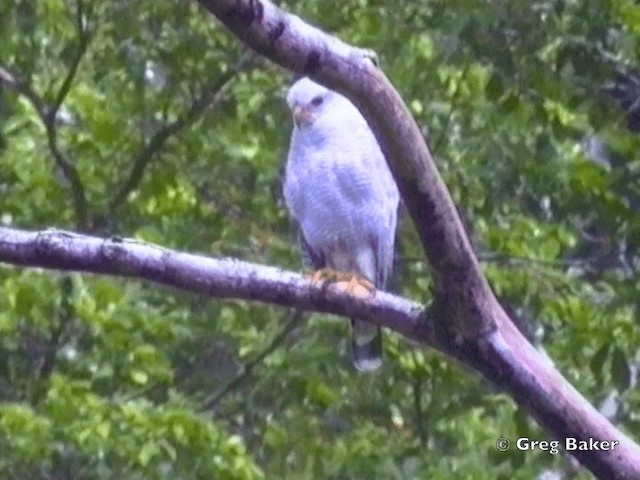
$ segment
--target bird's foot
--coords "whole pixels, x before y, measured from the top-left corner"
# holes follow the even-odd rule
[[[314,272],[309,275],[310,280],[315,283],[324,285],[330,283],[335,284],[338,288],[356,296],[360,298],[365,298],[375,293],[375,287],[370,281],[363,277],[354,273],[327,268],[323,268]]]

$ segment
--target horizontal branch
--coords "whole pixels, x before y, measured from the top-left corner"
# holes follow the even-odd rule
[[[30,232],[0,227],[0,262],[16,265],[68,271],[78,271],[144,279],[183,290],[219,298],[245,299],[350,317],[365,318],[420,342],[429,343],[434,336],[424,320],[424,309],[419,305],[394,295],[380,291],[368,298],[358,298],[332,285],[320,286],[299,274],[276,268],[254,264],[233,259],[219,259],[175,251],[129,239],[116,238],[106,239],[57,230]]]
[[[540,421],[556,433],[556,437],[595,438],[620,441],[617,452],[576,452],[576,456],[596,472],[606,472],[605,478],[635,478],[608,474],[618,471],[621,464],[629,472],[636,472],[639,451],[637,446],[602,417],[547,363],[547,368],[540,370],[536,352],[528,343],[521,343],[518,331],[491,332],[479,343],[457,343],[441,333],[432,322],[433,309],[427,310],[415,303],[381,291],[368,298],[355,297],[331,284],[320,286],[301,275],[272,267],[257,265],[233,259],[220,259],[179,252],[128,239],[117,238],[105,239],[57,230],[30,232],[0,226],[0,262],[15,265],[69,271],[77,271],[142,279],[188,291],[214,297],[252,300],[351,317],[366,318],[414,340],[434,347],[480,372],[487,378],[508,391]]]

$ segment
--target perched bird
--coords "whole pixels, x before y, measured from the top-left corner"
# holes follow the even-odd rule
[[[347,281],[350,289],[359,284],[369,289],[367,280],[380,289],[384,289],[393,265],[394,244],[399,200],[398,190],[374,135],[358,110],[347,98],[306,78],[302,78],[291,87],[287,96],[287,102],[293,113],[294,123],[286,167],[284,186],[285,201],[290,212],[300,227],[302,244],[316,269],[333,269],[334,275],[327,274],[327,279]],[[354,366],[361,371],[373,370],[381,366],[382,338],[379,326],[357,319],[352,319],[352,353]]]

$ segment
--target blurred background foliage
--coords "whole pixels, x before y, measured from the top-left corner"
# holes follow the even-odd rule
[[[234,301],[217,301],[131,280],[15,268],[0,265],[0,477],[24,479],[212,478],[355,479],[471,478],[475,479],[590,478],[564,457],[539,452],[495,451],[498,436],[549,439],[503,392],[434,352],[416,348],[394,334],[386,334],[384,367],[375,375],[358,375],[349,367],[346,322],[317,314],[300,319],[285,309]],[[638,70],[640,11],[635,0],[513,0],[345,1],[330,7],[321,0],[304,0],[279,4],[350,43],[374,49],[429,139],[441,171],[459,207],[493,287],[559,369],[588,398],[633,438],[640,439],[640,394],[635,387],[640,341],[638,322],[640,248],[640,76]],[[282,204],[280,178],[291,125],[283,97],[292,76],[249,52],[194,2],[136,0],[132,1],[20,0],[0,3],[0,223],[25,229],[64,228],[105,236],[128,236],[183,250],[300,270],[295,235]],[[429,301],[429,272],[407,217],[401,223],[394,290],[411,299]]]

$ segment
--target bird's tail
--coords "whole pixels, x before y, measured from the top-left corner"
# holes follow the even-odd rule
[[[380,327],[374,324],[364,321],[352,319],[352,359],[354,366],[358,371],[365,372],[369,372],[375,370],[381,366],[382,362],[382,335]]]

